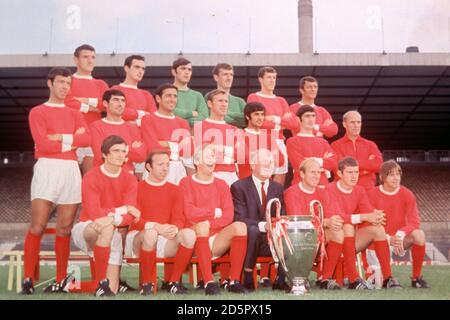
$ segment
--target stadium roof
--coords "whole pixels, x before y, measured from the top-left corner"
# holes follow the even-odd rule
[[[344,111],[357,108],[363,115],[363,136],[376,141],[382,149],[450,149],[450,55],[418,53],[388,54],[369,54],[184,54],[193,62],[194,72],[190,87],[205,93],[215,87],[211,74],[212,66],[219,62],[228,62],[235,66],[235,77],[232,93],[245,98],[250,93],[258,90],[257,71],[260,66],[269,65],[276,67],[278,74],[276,94],[285,97],[290,104],[298,101],[298,80],[305,75],[315,76],[319,82],[319,92],[317,104],[325,106],[339,124]],[[33,145],[28,128],[27,115],[32,107],[45,101],[48,97],[45,78],[50,68],[54,66],[73,66],[72,55],[50,55],[0,55],[0,150],[32,150]],[[148,66],[144,80],[139,86],[152,92],[160,83],[173,81],[170,75],[170,64],[180,55],[172,54],[144,54]],[[115,55],[99,54],[94,76],[103,79],[110,85],[120,83],[125,76],[122,67],[126,54]],[[341,126],[339,136],[344,132]]]

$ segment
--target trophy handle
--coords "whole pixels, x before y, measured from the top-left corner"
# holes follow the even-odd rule
[[[267,234],[267,237],[271,253],[273,258],[276,263],[280,263],[286,273],[288,269],[286,265],[282,243],[283,237],[287,244],[290,251],[294,250],[292,244],[285,230],[285,222],[281,216],[281,201],[277,198],[273,198],[267,203],[266,210],[266,220],[269,226]],[[271,209],[274,202],[276,205],[276,214],[273,220],[271,214]]]
[[[324,216],[323,207],[320,201],[316,200],[310,201],[310,212],[313,224],[317,228],[318,234],[318,238],[319,246],[317,252],[319,259],[319,269],[323,269],[323,261],[326,256],[325,245],[325,235],[323,225]],[[316,205],[318,209],[318,214],[316,214],[315,209]]]

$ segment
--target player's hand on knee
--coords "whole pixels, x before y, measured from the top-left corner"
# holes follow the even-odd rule
[[[127,205],[127,213],[131,214],[134,218],[135,216],[135,221],[133,222],[137,222],[140,219],[141,213],[138,209],[133,206],[129,205]]]

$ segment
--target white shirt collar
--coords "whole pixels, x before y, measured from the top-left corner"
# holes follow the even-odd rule
[[[66,107],[65,106],[65,105],[63,102],[62,104],[56,103],[51,103],[47,101],[48,102],[46,102],[43,104],[49,107],[62,108]]]
[[[193,175],[192,176],[192,180],[200,184],[206,184],[204,185],[210,184],[214,182],[214,175],[210,181],[205,181],[199,180],[196,176],[196,174],[195,174]]]
[[[261,97],[268,98],[276,98],[276,95],[275,94],[271,95],[267,95],[260,93],[262,92],[258,92],[255,94]]]
[[[400,188],[399,186],[396,190],[392,191],[394,192],[389,192],[384,189],[382,185],[379,185],[379,189],[381,193],[382,192],[384,194],[389,195],[393,195],[397,194]]]
[[[353,190],[353,188],[349,190],[345,190],[344,187],[343,189],[340,183],[341,181],[340,179],[337,183],[337,186],[338,190],[342,192],[343,193],[347,194],[351,194]]]
[[[145,180],[145,182],[151,186],[156,186],[156,187],[165,185],[165,184],[167,181],[167,179],[160,182],[155,182],[150,180],[148,176]]]
[[[244,131],[250,134],[257,135],[258,135],[262,132],[260,131],[256,131],[252,129],[246,128],[244,128]]]
[[[103,163],[100,167],[101,172],[105,175],[111,178],[116,178],[120,176],[122,168],[120,168],[118,173],[116,174],[114,174],[107,172],[105,168],[104,169],[104,165]]]
[[[264,182],[264,188],[266,189],[268,187],[269,183],[269,179],[267,179],[264,181],[261,180],[256,177],[256,176],[252,174],[252,178],[254,183],[255,183],[256,186],[258,186],[262,184],[262,182]]]
[[[107,118],[102,118],[102,121],[105,123],[113,125],[120,125],[124,124],[125,121],[122,118],[121,121],[117,122],[112,121],[105,119]]]
[[[92,75],[84,76],[85,75],[80,75],[76,73],[75,72],[72,76],[75,78],[80,79],[84,79],[91,80],[93,79]]]
[[[308,134],[302,133],[298,133],[297,136],[302,137],[315,137],[314,134]]]
[[[205,121],[210,123],[219,124],[226,124],[226,121],[224,120],[220,121],[216,120],[213,120],[209,118],[206,118]]]
[[[299,184],[298,182],[299,189],[303,192],[309,194],[314,194],[315,190],[315,189],[312,191],[306,190],[303,186],[301,181]]]
[[[166,115],[161,114],[157,111],[153,113],[155,114],[155,115],[161,118],[169,119],[173,120],[171,119],[175,119],[175,115],[168,116]]]
[[[301,100],[297,103],[301,106],[305,105],[307,104],[304,104]],[[316,105],[314,104],[312,104],[309,106],[316,107]]]
[[[138,89],[137,84],[136,86],[134,85],[130,85],[122,83],[121,83],[118,85],[126,88]]]

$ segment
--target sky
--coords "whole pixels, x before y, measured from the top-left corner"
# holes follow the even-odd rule
[[[172,53],[181,51],[188,53],[291,53],[298,53],[298,33],[297,0],[120,0],[0,0],[0,54],[31,53],[72,53],[75,47],[83,43],[93,44],[98,53]],[[421,52],[450,52],[450,0],[313,0],[314,11],[314,49],[318,52],[403,52],[407,46],[418,46]]]

